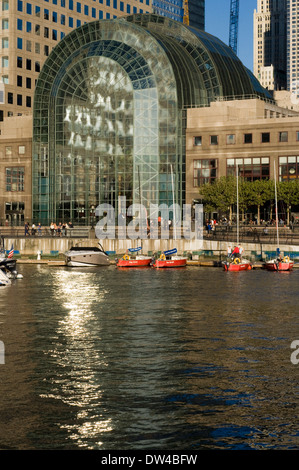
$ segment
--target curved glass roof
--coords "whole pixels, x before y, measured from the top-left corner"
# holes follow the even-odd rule
[[[268,91],[264,89],[253,75],[242,63],[230,47],[214,36],[204,31],[184,25],[167,18],[151,14],[147,15],[136,14],[122,19],[136,24],[148,30],[159,42],[166,52],[175,72],[179,92],[181,91],[181,102],[184,107],[206,105],[210,102],[220,97],[235,98],[247,98],[252,95],[257,95],[264,99],[273,100]]]

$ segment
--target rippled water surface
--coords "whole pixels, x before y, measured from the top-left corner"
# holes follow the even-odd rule
[[[241,273],[227,273],[218,268],[189,267],[176,270],[132,269],[119,270],[115,267],[74,269],[37,265],[20,265],[19,270],[25,276],[10,287],[0,288],[0,340],[5,344],[5,364],[0,364],[0,449],[162,449],[166,450],[237,449],[297,449],[299,445],[299,366],[291,362],[291,342],[299,338],[298,292],[299,270],[288,273],[270,273],[260,270]]]

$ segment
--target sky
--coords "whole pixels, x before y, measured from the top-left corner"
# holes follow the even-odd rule
[[[238,40],[238,48],[237,55],[246,67],[253,71],[253,17],[254,9],[257,9],[257,0],[239,0],[239,17]],[[221,39],[225,44],[229,44],[229,32],[230,10],[230,0],[205,0],[205,31]]]

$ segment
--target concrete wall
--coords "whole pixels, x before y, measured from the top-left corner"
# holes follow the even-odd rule
[[[144,253],[161,251],[176,248],[180,254],[186,252],[213,251],[216,256],[219,252],[226,253],[227,247],[235,245],[234,241],[230,242],[206,240],[195,240],[191,241],[183,239],[179,240],[135,240],[137,241],[124,240],[72,239],[54,237],[50,239],[46,238],[30,237],[31,238],[13,239],[5,239],[5,249],[9,250],[13,242],[14,249],[19,251],[22,256],[29,256],[36,255],[40,251],[45,256],[53,251],[57,251],[62,254],[73,246],[98,246],[99,241],[106,251],[116,252],[116,254],[123,254],[128,248],[135,247],[142,245]],[[266,244],[252,243],[242,244],[246,256],[252,252],[259,254],[266,251],[276,251],[276,245]],[[280,250],[286,252],[299,252],[299,245],[280,245]]]

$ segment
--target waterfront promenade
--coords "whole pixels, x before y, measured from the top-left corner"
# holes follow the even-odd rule
[[[134,240],[128,239],[117,239],[117,229],[115,239],[96,239],[94,227],[83,227],[76,227],[67,230],[66,234],[52,235],[48,227],[43,228],[41,235],[33,235],[25,236],[24,227],[1,227],[0,232],[6,251],[14,245],[15,255],[20,258],[30,257],[35,258],[40,254],[41,259],[58,257],[73,246],[96,246],[100,242],[104,249],[113,256],[123,254],[128,248],[142,245],[143,252],[151,254],[158,253],[168,249],[177,248],[178,252],[189,256],[190,260],[196,260],[200,257],[217,257],[223,259],[229,246],[234,246],[237,242],[237,236],[236,227],[217,226],[210,234],[203,229],[202,239],[173,239],[172,229],[169,233],[169,239],[138,239]],[[272,256],[277,247],[276,230],[274,226],[267,227],[263,226],[241,226],[239,233],[239,241],[244,248],[246,256],[254,260],[266,259]],[[279,249],[292,257],[299,259],[299,225],[295,225],[292,230],[288,227],[279,227]]]

